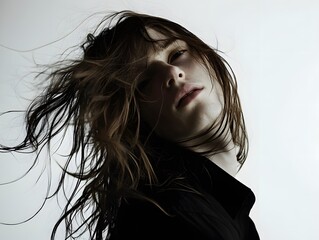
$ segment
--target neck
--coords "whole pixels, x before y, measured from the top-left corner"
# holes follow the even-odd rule
[[[239,164],[237,161],[237,156],[236,158],[237,151],[235,146],[230,149],[224,152],[219,153],[212,156],[208,156],[208,160],[209,159],[225,171],[229,174],[233,176],[235,176],[238,170]]]
[[[235,145],[232,140],[227,144],[227,145],[224,150],[216,154],[212,155],[204,155],[210,160],[229,174],[233,176],[235,176],[238,170],[239,164],[236,157],[238,149]],[[190,147],[189,142],[188,142],[187,146],[183,146],[186,147],[197,153],[201,153],[209,150],[210,148],[209,144],[205,145],[201,145],[194,148],[195,147]]]

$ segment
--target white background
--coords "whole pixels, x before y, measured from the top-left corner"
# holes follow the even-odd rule
[[[255,222],[262,239],[269,240],[314,240],[319,239],[319,190],[318,185],[319,153],[319,127],[319,3],[315,0],[198,0],[194,1],[176,0],[129,0],[125,1],[113,0],[57,0],[53,1],[45,0],[0,0],[0,48],[0,112],[26,108],[27,102],[22,98],[31,98],[35,95],[33,77],[29,73],[34,70],[34,60],[38,63],[47,63],[56,59],[63,50],[79,43],[103,15],[98,15],[88,19],[77,28],[80,23],[93,13],[104,11],[129,9],[165,17],[177,22],[186,27],[211,45],[222,50],[237,75],[240,93],[250,139],[250,153],[245,165],[237,177],[255,192],[257,200],[251,215]],[[40,165],[27,176],[14,184],[0,186],[0,222],[12,223],[22,221],[30,217],[40,207],[46,192],[47,180],[46,171],[36,184],[37,177],[45,164]],[[59,215],[60,211],[54,199],[47,202],[43,210],[32,220],[24,224],[15,226],[0,225],[0,240],[32,239],[37,240],[49,239],[50,232]],[[0,182],[10,181],[19,177],[30,164],[33,156],[21,155],[0,154]],[[23,137],[22,118],[14,114],[0,118],[0,143],[15,143]],[[49,43],[53,44],[33,51],[19,52],[36,48]],[[61,231],[56,239],[62,239]],[[59,42],[51,43],[61,38]]]

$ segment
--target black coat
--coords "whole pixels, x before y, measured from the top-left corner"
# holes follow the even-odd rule
[[[123,200],[120,207],[114,228],[111,229],[110,240],[123,239],[149,239],[189,239],[198,240],[202,239],[221,240],[227,239],[236,240],[258,240],[259,238],[254,224],[249,217],[249,213],[255,201],[255,196],[251,190],[206,158],[176,146],[172,147],[161,142],[157,157],[153,158],[153,165],[159,180],[160,184],[151,187],[147,184],[141,184],[140,190],[147,196],[155,200],[158,206],[145,200],[129,198]]]

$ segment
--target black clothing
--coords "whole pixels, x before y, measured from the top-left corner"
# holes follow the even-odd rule
[[[160,207],[146,200],[129,198],[122,201],[114,227],[110,232],[110,240],[125,239],[189,239],[198,240],[202,239],[221,240],[228,239],[235,240],[258,240],[259,238],[254,224],[249,217],[249,213],[255,201],[255,196],[251,190],[206,158],[177,146],[164,145],[160,141],[160,147],[152,160],[154,169],[159,179],[159,184],[152,186],[141,184],[140,189],[146,196],[156,201]]]

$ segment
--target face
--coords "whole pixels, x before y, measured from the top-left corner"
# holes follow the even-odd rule
[[[217,119],[222,109],[222,91],[217,81],[211,78],[207,70],[202,63],[193,56],[190,49],[184,41],[178,40],[157,51],[150,51],[148,55],[148,65],[138,86],[144,96],[140,101],[140,110],[143,121],[151,127],[161,137],[177,142],[187,138],[193,137],[210,127],[213,121]],[[154,40],[165,39],[163,35],[149,28],[148,33]]]

